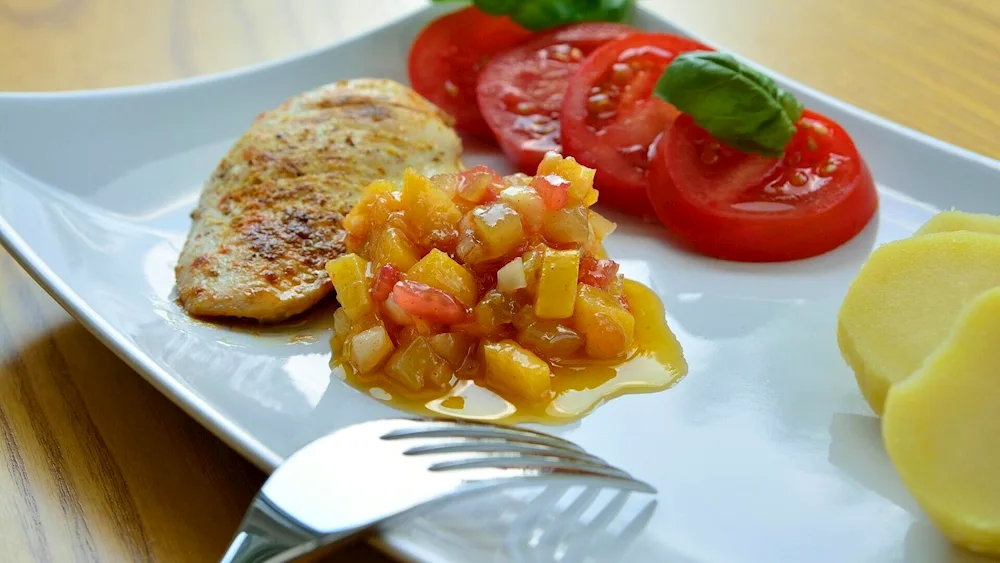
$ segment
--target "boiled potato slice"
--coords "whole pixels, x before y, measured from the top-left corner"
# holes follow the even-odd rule
[[[960,211],[953,210],[939,213],[928,221],[916,232],[915,236],[943,232],[964,231],[972,231],[989,234],[1000,235],[1000,217],[986,214],[965,213]]]
[[[887,451],[903,481],[933,521],[947,537],[966,548],[1000,556],[1000,345],[1000,291],[999,287],[977,297],[960,315],[948,337],[913,375],[892,387],[886,400],[883,421],[883,436]]]
[[[892,384],[902,380],[919,368],[925,357],[944,340],[962,308],[975,297],[989,289],[1000,286],[1000,236],[962,231],[929,234],[885,244],[873,253],[851,285],[839,313],[838,340],[842,354],[854,372],[863,394],[876,413],[881,413],[886,394]]]

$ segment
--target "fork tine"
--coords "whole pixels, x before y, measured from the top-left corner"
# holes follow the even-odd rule
[[[625,472],[605,464],[597,464],[555,459],[550,457],[531,455],[519,455],[511,457],[504,457],[472,454],[474,458],[434,463],[427,468],[432,471],[448,471],[481,469],[508,470],[512,473],[511,477],[530,475],[544,475],[558,477],[586,477],[599,478],[610,486],[653,494],[657,490],[645,482],[638,480]]]
[[[394,440],[412,438],[445,437],[490,438],[517,441],[573,450],[584,452],[581,447],[569,441],[550,435],[526,429],[471,423],[466,422],[460,423],[445,421],[428,421],[416,427],[393,430],[383,435],[381,439]]]
[[[455,453],[503,453],[546,456],[556,458],[572,460],[596,464],[606,465],[605,461],[593,455],[577,450],[532,443],[524,443],[505,441],[498,441],[494,439],[473,439],[466,438],[465,441],[416,446],[405,451],[404,455],[425,455]]]

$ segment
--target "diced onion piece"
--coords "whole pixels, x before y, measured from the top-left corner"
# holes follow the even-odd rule
[[[498,270],[497,275],[497,289],[502,293],[512,293],[520,289],[527,287],[527,282],[524,271],[523,261],[521,257],[517,257]]]
[[[460,367],[464,364],[477,340],[474,336],[461,332],[449,332],[435,335],[429,338],[430,344],[435,353],[443,358],[456,368]]]
[[[383,301],[383,309],[387,319],[398,325],[405,326],[414,325],[414,318],[397,304],[396,304],[391,295]]]
[[[388,334],[383,325],[377,325],[354,336],[351,341],[351,363],[359,373],[367,373],[379,366],[393,351],[394,347]]]

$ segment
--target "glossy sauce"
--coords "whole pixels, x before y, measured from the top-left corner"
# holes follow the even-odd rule
[[[333,375],[356,387],[366,391],[373,397],[401,410],[417,414],[514,423],[519,422],[564,423],[580,418],[605,401],[624,394],[659,391],[670,387],[688,373],[680,345],[667,325],[663,305],[654,291],[637,282],[625,280],[625,294],[635,318],[635,350],[627,360],[618,363],[578,360],[572,365],[553,365],[552,398],[549,402],[527,402],[508,399],[472,380],[460,380],[450,389],[411,393],[382,373],[358,376],[344,364],[333,367]]]

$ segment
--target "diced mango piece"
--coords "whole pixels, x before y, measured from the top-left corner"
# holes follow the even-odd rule
[[[427,337],[421,336],[415,336],[405,347],[400,349],[392,355],[385,367],[385,373],[411,391],[418,391],[427,387],[439,387],[447,383],[453,372],[445,360],[435,353]]]
[[[615,297],[600,289],[584,284],[579,284],[573,316],[573,324],[576,329],[585,339],[584,349],[588,356],[598,359],[609,359],[619,357],[629,352],[634,341],[635,323],[634,316],[619,303]]]
[[[502,257],[518,247],[523,243],[524,233],[520,217],[512,207],[505,203],[495,203],[490,205],[477,207],[471,213],[471,219],[476,239],[483,245],[483,255],[476,258],[478,262],[493,260]]]
[[[383,325],[380,324],[352,336],[350,348],[351,354],[351,363],[358,372],[363,374],[372,371],[382,363],[393,351],[393,344]]]
[[[424,246],[453,247],[458,237],[457,226],[462,217],[462,212],[446,193],[438,188],[428,178],[408,168],[404,173],[401,195],[401,203],[406,212],[407,221],[418,243]]]
[[[549,393],[551,386],[551,372],[547,363],[533,353],[511,340],[507,339],[499,342],[486,342],[483,346],[483,357],[486,369],[485,381],[487,385],[513,395],[532,400],[541,400]]]
[[[548,152],[536,170],[538,175],[544,175],[555,174],[570,182],[568,193],[570,200],[576,202],[583,202],[593,186],[596,170],[581,165],[572,157],[563,157],[556,153]]]
[[[954,210],[939,213],[926,222],[915,234],[915,236],[934,233],[960,231],[964,230],[996,235],[1000,234],[1000,217],[987,214],[968,213]]]
[[[407,279],[421,283],[448,293],[453,296],[466,306],[471,307],[477,303],[478,297],[478,288],[475,278],[469,271],[443,252],[437,249],[433,249],[405,273]]]
[[[591,228],[587,208],[580,206],[573,206],[553,211],[547,215],[543,224],[543,233],[546,238],[553,243],[572,244],[584,244],[591,238]]]
[[[372,234],[368,247],[368,255],[376,270],[387,264],[391,265],[404,272],[411,268],[420,258],[418,250],[401,229],[389,227]]]
[[[343,255],[327,263],[326,268],[335,289],[338,301],[352,320],[357,320],[374,311],[374,306],[369,293],[369,281],[367,275],[369,266],[368,262],[354,253]]]
[[[580,254],[579,250],[555,250],[547,248],[544,252],[538,280],[538,286],[534,304],[534,312],[537,317],[545,319],[558,319],[567,318],[573,315],[576,299]]]
[[[1000,416],[1000,345],[1000,292],[1000,288],[984,292],[960,312],[947,337],[914,374],[891,387],[885,402],[882,429],[886,449],[903,482],[939,529],[955,543],[974,551],[1000,556]]]
[[[861,391],[874,411],[881,414],[886,395],[891,385],[904,379],[918,369],[924,360],[945,338],[962,308],[977,295],[1000,284],[1000,237],[967,231],[928,234],[889,243],[875,250],[852,283],[839,312],[838,341],[843,357],[854,372]]]

